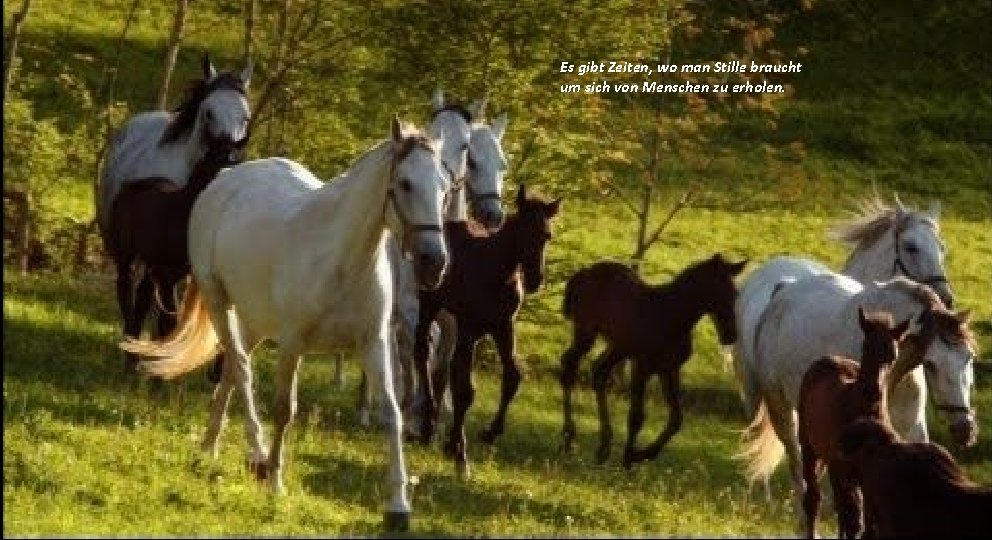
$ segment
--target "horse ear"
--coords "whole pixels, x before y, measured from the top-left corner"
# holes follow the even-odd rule
[[[549,218],[556,216],[560,209],[562,200],[560,197],[545,205],[545,215]]]
[[[400,143],[403,139],[403,135],[402,126],[398,114],[394,114],[391,124],[391,137],[394,143]]]
[[[485,111],[488,101],[486,97],[481,98],[483,99],[475,100],[469,105],[468,109],[474,119],[481,119],[485,116]]]
[[[963,309],[965,310],[958,311],[955,315],[955,317],[958,321],[960,325],[967,325],[970,321],[972,313],[971,309]]]
[[[493,121],[491,128],[495,137],[499,140],[501,140],[505,132],[508,122],[508,116],[505,112]]]
[[[897,192],[894,192],[894,199],[897,205],[897,210],[901,213],[905,213],[906,209]]]
[[[521,183],[518,190],[516,201],[518,208],[524,205],[526,201],[526,184]]]
[[[208,83],[214,79],[217,75],[217,72],[210,59],[208,53],[205,53],[202,60],[202,67],[204,78]]]
[[[909,317],[893,329],[890,334],[891,338],[895,341],[902,341],[907,335],[909,331],[909,328],[912,322],[912,317]]]
[[[438,112],[443,109],[445,105],[444,98],[444,94],[441,88],[435,88],[432,98],[432,108],[434,113]]]
[[[246,90],[249,87],[254,65],[254,61],[249,58],[245,67],[240,74],[239,77]]]
[[[737,263],[732,263],[729,265],[731,274],[735,276],[740,274],[744,269],[748,263],[750,259],[745,259]]]
[[[939,220],[940,216],[941,208],[941,204],[939,200],[934,199],[930,201],[930,206],[928,212],[934,220]]]

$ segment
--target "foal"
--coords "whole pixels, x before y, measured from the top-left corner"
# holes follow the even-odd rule
[[[522,303],[525,291],[534,294],[543,282],[544,250],[551,237],[550,221],[559,211],[561,199],[549,202],[527,197],[525,185],[520,185],[516,201],[517,212],[508,218],[500,230],[491,236],[475,236],[467,222],[445,222],[445,239],[451,254],[451,263],[439,288],[434,291],[420,290],[419,318],[415,334],[414,354],[418,375],[426,393],[421,435],[423,442],[430,442],[435,429],[438,406],[428,364],[429,330],[439,311],[445,309],[457,321],[457,340],[450,366],[453,404],[453,420],[444,450],[455,459],[457,475],[464,478],[468,473],[464,427],[465,414],[473,401],[475,392],[471,377],[471,364],[475,345],[482,336],[489,334],[494,340],[503,368],[500,405],[492,423],[482,434],[482,441],[492,444],[503,431],[507,409],[518,389],[521,376],[514,355],[514,318]]]
[[[846,427],[840,434],[838,450],[844,458],[850,460],[852,473],[860,484],[867,513],[874,518],[876,536],[883,538],[988,538],[992,535],[992,488],[979,486],[968,479],[961,468],[944,448],[936,444],[902,442],[896,432],[877,419],[860,419]]]
[[[178,190],[170,190],[171,182],[162,178],[151,178],[125,183],[113,201],[111,209],[107,248],[117,267],[117,297],[124,321],[125,336],[137,339],[150,306],[154,286],[161,303],[161,312],[157,322],[157,336],[162,337],[169,334],[176,325],[175,287],[189,274],[190,265],[187,248],[187,231],[190,212],[198,196],[210,183],[221,169],[234,164],[229,148],[209,149],[206,156],[196,163],[186,184]],[[132,265],[137,259],[144,263],[144,273],[135,291],[132,286]],[[125,368],[133,371],[139,359],[132,352],[125,352]],[[246,142],[246,138],[235,145],[239,151]]]
[[[634,463],[656,457],[671,437],[680,429],[682,418],[680,399],[680,369],[692,354],[692,330],[704,314],[713,316],[721,344],[731,344],[737,339],[733,306],[737,293],[733,278],[742,271],[747,262],[731,263],[717,254],[687,268],[669,283],[657,286],[648,285],[627,266],[614,262],[600,262],[579,271],[567,282],[562,311],[573,323],[573,342],[561,357],[564,416],[564,447],[572,447],[576,429],[572,415],[571,396],[580,360],[592,347],[597,336],[602,335],[607,339],[607,348],[593,366],[593,381],[599,410],[601,443],[596,455],[600,464],[609,457],[612,432],[606,403],[606,390],[609,374],[624,359],[633,358],[635,362],[630,391],[631,402],[623,464],[627,469]],[[644,400],[646,384],[651,375],[660,375],[664,395],[670,411],[666,427],[657,440],[646,449],[635,451],[634,444],[644,420]]]
[[[837,438],[844,426],[861,417],[868,417],[889,423],[885,388],[887,371],[898,355],[898,344],[908,333],[910,318],[893,328],[891,316],[887,313],[866,314],[860,307],[858,313],[860,327],[864,334],[860,364],[851,359],[834,356],[821,358],[807,369],[801,384],[798,405],[798,434],[802,457],[805,488],[803,503],[806,515],[807,538],[815,538],[816,517],[820,499],[818,482],[822,465],[826,462],[836,503],[839,531],[842,537],[856,538],[861,528],[861,512],[856,485],[845,462],[839,459],[837,453]],[[866,525],[870,526],[870,519],[866,519]]]

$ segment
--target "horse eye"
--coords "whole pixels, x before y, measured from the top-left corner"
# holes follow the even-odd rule
[[[476,164],[474,160],[470,158],[467,161],[467,165],[470,169],[474,170],[476,168]]]
[[[208,121],[213,121],[214,117],[212,110],[208,109],[205,112],[205,119]]]
[[[469,143],[465,143],[461,146],[460,150],[463,151],[467,151],[469,147]]]
[[[909,253],[911,254],[915,254],[918,252],[918,248],[915,243],[910,242],[906,242],[904,245],[904,249]]]
[[[402,179],[399,183],[400,187],[403,191],[408,192],[412,191],[412,183],[407,179]]]

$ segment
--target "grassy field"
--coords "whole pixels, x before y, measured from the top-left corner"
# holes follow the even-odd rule
[[[305,360],[300,387],[301,413],[288,438],[287,497],[273,498],[247,475],[241,405],[236,399],[218,462],[202,462],[196,448],[205,423],[209,387],[200,372],[158,394],[120,375],[119,333],[110,275],[61,276],[57,274],[17,277],[7,273],[4,279],[4,534],[89,534],[374,534],[380,529],[385,448],[379,431],[358,428],[354,412],[358,364],[351,362],[347,391],[334,390],[331,363],[316,355]],[[675,535],[779,535],[793,532],[784,467],[775,477],[773,502],[749,497],[733,455],[744,419],[730,373],[723,372],[712,324],[707,319],[696,328],[697,355],[686,365],[686,423],[660,458],[625,473],[617,464],[625,424],[626,398],[614,393],[614,424],[619,430],[613,458],[603,467],[591,463],[596,434],[595,403],[585,380],[578,390],[579,451],[572,456],[559,455],[560,395],[554,369],[569,329],[558,311],[564,278],[575,266],[625,251],[619,239],[629,227],[618,208],[590,203],[568,207],[549,252],[549,283],[529,299],[518,323],[518,352],[529,368],[502,439],[491,449],[474,441],[495,410],[499,388],[488,347],[483,349],[476,378],[481,394],[467,419],[474,478],[460,483],[438,448],[407,444],[408,467],[420,482],[414,487],[415,533],[427,535],[597,535],[621,533]],[[665,244],[654,251],[644,273],[657,282],[714,249],[759,260],[779,251],[806,252],[838,266],[844,249],[820,239],[829,219],[773,211],[750,214],[691,209],[677,219]],[[941,224],[952,254],[949,272],[963,306],[974,307],[983,351],[990,346],[990,283],[986,273],[992,234],[989,220],[967,221],[948,216]],[[985,361],[977,371],[976,399],[982,434],[977,447],[954,452],[976,480],[992,484],[992,375]],[[260,354],[255,361],[261,408],[267,420],[272,402],[272,355]],[[653,383],[644,440],[657,435],[666,414]],[[939,443],[950,444],[944,419],[931,417],[932,434]]]
[[[242,406],[236,397],[218,461],[203,460],[199,453],[210,388],[202,371],[157,392],[121,373],[120,328],[111,273],[104,269],[78,274],[46,272],[23,276],[4,271],[4,536],[89,535],[378,535],[384,498],[385,446],[381,432],[356,425],[358,362],[350,360],[346,390],[335,390],[332,365],[323,355],[307,357],[300,375],[300,413],[287,439],[286,496],[275,498],[247,475]],[[924,208],[932,197],[943,201],[942,235],[950,249],[946,268],[960,306],[971,308],[982,359],[992,350],[992,191],[992,98],[988,94],[988,39],[983,8],[958,0],[955,9],[929,11],[929,2],[914,0],[860,7],[842,17],[811,18],[783,31],[783,39],[813,37],[807,72],[796,78],[797,96],[783,108],[773,143],[802,142],[793,153],[772,161],[762,149],[765,140],[743,128],[727,142],[728,156],[715,162],[706,192],[677,216],[642,268],[647,280],[658,283],[716,251],[758,263],[778,253],[806,254],[839,269],[846,248],[825,238],[826,229],[872,191],[900,193],[907,204]],[[733,459],[745,419],[731,373],[724,371],[712,323],[706,318],[695,330],[695,355],[684,368],[685,425],[659,458],[626,472],[619,465],[628,407],[622,392],[612,394],[616,440],[612,459],[601,467],[592,462],[597,438],[595,402],[588,384],[588,366],[599,347],[584,362],[576,396],[580,446],[574,455],[559,454],[561,419],[557,364],[571,330],[559,312],[564,281],[582,265],[631,253],[636,223],[616,199],[567,197],[548,255],[547,284],[527,301],[517,321],[517,351],[527,371],[502,438],[491,448],[476,441],[498,404],[499,380],[490,343],[480,346],[476,369],[477,399],[467,421],[473,479],[459,482],[439,446],[406,445],[407,467],[416,478],[412,534],[427,536],[621,535],[778,536],[795,533],[784,466],[773,477],[773,501],[748,495],[740,464]],[[111,0],[37,1],[22,42],[23,72],[42,81],[25,94],[40,118],[53,118],[68,131],[84,121],[78,98],[63,91],[59,70],[67,70],[92,91],[99,85],[102,60],[112,54],[123,8]],[[172,2],[145,2],[129,41],[117,96],[138,111],[152,106]],[[176,76],[196,73],[197,51],[208,50],[232,66],[239,50],[238,1],[196,2]],[[992,365],[984,359],[977,364],[974,400],[980,423],[980,443],[966,450],[952,448],[945,419],[931,415],[931,436],[949,448],[976,481],[992,485]],[[46,203],[50,211],[86,219],[92,215],[90,184],[83,177],[63,182]],[[255,354],[256,396],[268,427],[273,403],[273,355],[268,350]],[[667,415],[656,381],[652,382],[642,443],[657,436]],[[292,156],[327,178],[343,149],[328,157],[318,148]],[[512,117],[504,145],[515,150],[532,126],[522,116]],[[953,36],[928,56],[936,31]],[[347,118],[339,125],[358,126],[364,118]],[[5,22],[17,6],[4,3]],[[820,531],[834,532],[832,515]],[[349,144],[367,144],[365,131]]]

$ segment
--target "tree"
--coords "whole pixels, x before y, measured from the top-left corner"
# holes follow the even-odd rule
[[[21,32],[30,9],[31,0],[24,0],[20,10],[13,15],[13,26],[8,47],[8,56],[4,74],[3,98],[5,105],[13,80],[16,69],[17,55],[17,49]]]
[[[176,11],[174,15],[172,28],[169,37],[163,69],[163,75],[162,82],[160,86],[156,103],[156,108],[161,109],[165,109],[167,104],[171,77],[174,69],[184,30],[189,0],[176,0]]]

